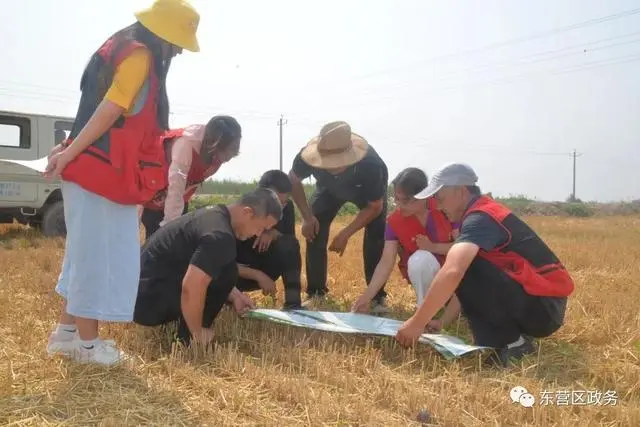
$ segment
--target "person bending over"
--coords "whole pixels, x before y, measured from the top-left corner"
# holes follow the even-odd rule
[[[213,337],[212,324],[225,302],[230,301],[238,313],[243,313],[255,306],[250,298],[235,288],[238,276],[236,260],[236,240],[244,240],[260,234],[274,226],[281,218],[282,208],[277,196],[272,190],[258,189],[242,196],[240,200],[230,205],[217,205],[197,209],[174,220],[162,227],[145,242],[141,256],[141,273],[134,315],[134,323],[146,326],[155,326],[178,321],[178,339],[188,346],[192,339],[203,344],[209,343]]]
[[[307,243],[306,257],[307,291],[309,298],[304,305],[323,299],[328,292],[327,283],[327,249],[342,256],[350,239],[355,233],[364,228],[362,255],[366,284],[370,282],[383,251],[385,222],[387,207],[388,170],[386,164],[371,145],[362,137],[351,131],[349,124],[342,121],[325,124],[317,136],[311,139],[295,158],[290,173],[292,185],[292,197],[302,216],[301,232]],[[352,202],[360,211],[353,220],[338,232],[329,245],[329,230],[340,209],[347,202]],[[316,190],[310,207],[305,194],[301,180],[311,176],[316,179]],[[373,311],[379,313],[388,311],[385,302],[386,294],[383,286],[375,296]]]
[[[283,207],[283,216],[276,226],[264,232],[260,236],[242,241],[237,242],[237,259],[240,278],[236,287],[242,291],[252,291],[261,289],[264,294],[275,295],[275,280],[282,277],[284,285],[284,309],[301,309],[301,257],[300,246],[295,233],[295,212],[293,203],[289,198],[292,187],[288,175],[280,170],[269,170],[263,174],[258,184],[259,188],[267,188],[275,191]]]
[[[422,303],[434,277],[439,270],[458,230],[456,224],[452,224],[441,211],[437,209],[437,203],[434,199],[420,200],[413,197],[427,187],[428,181],[426,174],[419,168],[410,167],[400,172],[392,182],[396,210],[388,217],[385,235],[385,244],[382,257],[367,289],[352,306],[352,312],[366,312],[373,297],[381,286],[387,281],[393,269],[396,258],[400,256],[398,265],[403,278],[411,283],[416,293],[416,307]],[[437,332],[457,318],[460,310],[459,302],[454,294],[441,319],[435,320],[429,325],[432,332]]]
[[[221,166],[237,156],[240,148],[241,134],[241,127],[235,118],[222,115],[211,118],[206,125],[201,124],[193,125],[183,128],[168,130],[162,135],[159,142],[164,147],[167,173],[167,187],[157,192],[153,199],[144,205],[138,207],[140,217],[145,229],[146,240],[163,225],[187,212],[189,203],[201,183],[215,174]]]

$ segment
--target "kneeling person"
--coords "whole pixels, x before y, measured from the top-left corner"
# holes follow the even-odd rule
[[[398,331],[397,340],[407,346],[417,339],[436,313],[455,292],[470,326],[477,345],[492,347],[498,350],[488,363],[505,366],[512,359],[517,359],[536,350],[531,337],[542,338],[553,334],[564,322],[567,298],[574,291],[574,283],[570,275],[555,254],[535,232],[504,205],[480,193],[475,172],[465,164],[450,164],[437,172],[426,189],[415,196],[418,200],[434,196],[450,221],[461,221],[460,234],[448,252],[444,265],[436,275],[419,309]]]
[[[421,305],[434,277],[440,269],[451,246],[458,229],[457,225],[451,223],[441,211],[437,209],[437,201],[432,198],[419,200],[414,197],[428,186],[428,180],[426,174],[418,168],[412,167],[402,170],[392,182],[395,203],[398,207],[387,219],[383,255],[375,270],[373,277],[366,290],[351,307],[353,312],[365,312],[376,293],[390,277],[396,258],[400,256],[399,267],[402,277],[414,287],[416,294],[416,307]],[[430,322],[429,329],[435,333],[458,317],[460,309],[458,301],[454,294],[441,319]]]
[[[259,234],[275,225],[282,216],[282,207],[275,193],[267,189],[258,189],[245,195],[238,201],[228,206],[218,205],[198,209],[167,224],[154,233],[142,248],[140,282],[134,314],[134,322],[146,326],[156,326],[178,320],[178,338],[188,346],[192,338],[206,345],[213,338],[212,327],[213,321],[228,300],[239,314],[254,306],[251,299],[235,288],[238,276],[236,260],[236,240],[244,240]]]
[[[275,294],[275,280],[282,277],[285,293],[284,309],[301,309],[301,259],[300,246],[295,234],[295,213],[293,203],[289,198],[292,188],[288,175],[280,170],[271,170],[264,173],[258,184],[259,188],[267,188],[276,192],[283,206],[283,214],[281,219],[275,227],[266,231],[257,237],[237,242],[237,260],[240,279],[236,287],[242,291],[252,291],[261,289],[264,294]]]

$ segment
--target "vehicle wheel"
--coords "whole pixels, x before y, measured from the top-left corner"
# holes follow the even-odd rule
[[[64,216],[63,200],[55,202],[46,209],[42,218],[41,229],[43,234],[48,237],[53,237],[66,236],[66,226]]]

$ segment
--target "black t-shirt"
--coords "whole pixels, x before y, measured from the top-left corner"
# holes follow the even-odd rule
[[[167,279],[171,282],[177,280],[179,284],[191,263],[202,270],[215,281],[231,263],[235,266],[236,238],[231,226],[230,213],[225,205],[217,205],[197,209],[168,223],[151,236],[142,248],[141,261],[141,278]]]
[[[384,197],[388,184],[388,170],[386,165],[377,153],[370,145],[368,151],[364,158],[338,175],[334,175],[325,170],[312,167],[303,160],[300,151],[294,159],[292,169],[296,176],[301,180],[311,176],[315,178],[318,191],[326,191],[342,200],[355,202],[361,204],[376,201]]]
[[[274,228],[283,234],[294,235],[295,233],[295,209],[292,201],[290,199],[283,208],[282,215],[280,220]]]
[[[460,233],[455,243],[464,242],[469,242],[475,244],[485,251],[489,251],[506,243],[509,237],[505,229],[492,218],[488,215],[482,212],[473,212],[466,217],[462,223],[460,229]],[[474,198],[469,205],[471,205],[478,198]]]

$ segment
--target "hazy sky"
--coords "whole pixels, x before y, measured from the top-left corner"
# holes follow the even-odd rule
[[[284,129],[284,166],[287,171],[296,152],[329,120],[346,120],[375,147],[387,163],[392,177],[405,167],[420,166],[430,175],[443,162],[466,161],[476,169],[482,189],[497,195],[522,194],[540,199],[563,200],[571,193],[572,149],[584,154],[577,161],[577,196],[584,200],[627,200],[640,198],[640,186],[637,169],[640,165],[640,0],[489,1],[363,0],[322,1],[192,0],[201,15],[199,34],[202,51],[196,54],[186,52],[174,60],[168,81],[173,127],[203,122],[215,114],[236,115],[244,130],[240,156],[222,167],[215,178],[256,179],[265,169],[278,168],[278,118],[282,112],[288,121]],[[73,116],[79,97],[79,79],[90,55],[111,33],[133,22],[133,11],[151,4],[151,0],[24,0],[7,2],[0,17],[0,108]]]

